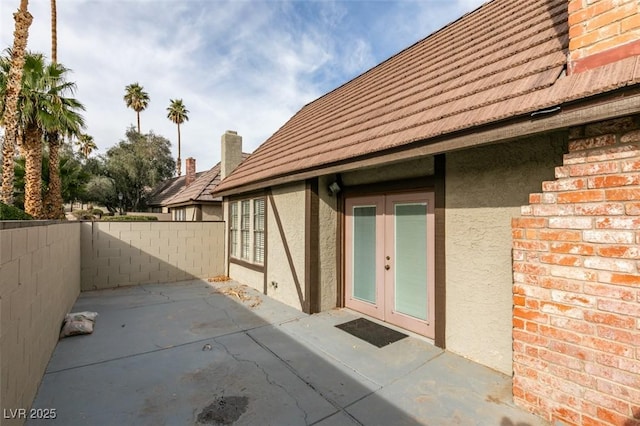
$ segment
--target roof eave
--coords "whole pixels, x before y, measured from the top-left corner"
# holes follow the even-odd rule
[[[347,172],[361,168],[390,164],[418,157],[439,154],[486,144],[499,143],[547,132],[560,130],[590,122],[600,121],[632,114],[640,113],[640,89],[637,85],[632,88],[626,88],[561,105],[559,111],[553,114],[534,117],[528,114],[446,135],[419,141],[398,148],[360,157],[351,158],[334,163],[249,183],[211,193],[215,196],[225,196],[236,195],[265,188],[299,181],[323,175]]]

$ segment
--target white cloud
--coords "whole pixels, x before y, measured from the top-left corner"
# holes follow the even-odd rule
[[[74,71],[71,77],[78,85],[76,97],[85,104],[88,132],[94,136],[101,152],[121,140],[127,127],[135,122],[135,113],[127,108],[122,100],[125,85],[138,81],[150,95],[150,105],[141,115],[143,131],[151,130],[176,142],[176,127],[165,117],[169,99],[182,98],[190,112],[189,121],[182,126],[182,157],[195,156],[199,171],[213,166],[219,159],[219,139],[224,130],[236,130],[244,137],[245,151],[252,151],[286,122],[299,108],[481,4],[480,0],[434,1],[400,1],[190,0],[58,0],[58,60]],[[29,38],[29,50],[50,53],[50,0],[30,0],[29,7],[34,19]],[[12,14],[18,8],[19,0],[0,0],[0,48],[11,46],[13,26]]]

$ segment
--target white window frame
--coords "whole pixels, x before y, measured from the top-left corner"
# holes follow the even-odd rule
[[[264,265],[266,252],[266,197],[256,197],[258,198],[243,199],[229,202],[229,246],[230,258],[259,266]]]

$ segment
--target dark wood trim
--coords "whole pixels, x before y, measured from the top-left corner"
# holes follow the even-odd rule
[[[228,276],[230,276],[230,272],[231,252],[230,253],[231,242],[230,238],[231,238],[230,232],[231,220],[230,221],[231,213],[231,201],[227,200],[227,214],[226,227],[227,242],[226,246],[227,254],[227,266],[226,271]],[[224,204],[223,209],[224,211]]]
[[[232,263],[257,272],[264,272],[264,265],[256,264],[249,262],[245,260],[233,257],[230,256],[230,263]]]
[[[320,299],[319,264],[319,205],[318,178],[306,180],[305,187],[305,299],[306,313],[312,314],[320,311],[319,303]]]
[[[435,155],[434,161],[435,171],[435,186],[434,190],[435,200],[435,302],[435,337],[434,341],[435,345],[441,348],[446,348],[446,338],[445,334],[446,328],[446,221],[446,154]]]
[[[344,286],[345,280],[344,247],[345,242],[344,239],[344,225],[345,221],[344,218],[345,214],[344,209],[344,194],[341,192],[337,194],[336,207],[337,218],[336,231],[336,269],[337,267],[336,276],[337,282],[336,307],[345,307],[345,291]]]
[[[263,198],[265,199],[264,214],[264,255],[263,264],[264,268],[263,279],[263,294],[267,296],[268,290],[268,245],[269,247],[268,240],[269,236],[268,231],[268,208],[266,190]]]
[[[300,282],[294,264],[289,246],[287,242],[282,223],[272,192],[269,189],[267,195],[268,200],[273,212],[276,223],[281,239],[285,253],[296,288],[300,304],[304,310],[305,303]]]
[[[266,197],[268,190],[262,189],[258,189],[246,193],[229,195],[227,197],[229,201],[237,201],[249,199],[259,198]]]

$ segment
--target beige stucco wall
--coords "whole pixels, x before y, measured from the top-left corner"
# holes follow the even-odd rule
[[[319,192],[319,260],[320,304],[320,310],[323,311],[335,308],[337,300],[338,268],[336,253],[337,241],[337,197],[329,193],[328,186],[335,180],[334,176],[320,177],[318,186]]]
[[[294,268],[300,284],[303,297],[305,292],[305,182],[272,188],[273,198],[279,214],[283,228],[284,235],[292,257]],[[294,273],[291,269],[285,253],[284,245],[277,226],[274,213],[267,199],[268,212],[267,217],[267,228],[268,232],[267,239],[267,280],[268,284],[267,289],[268,295],[298,309],[302,309],[299,299],[294,279]],[[271,285],[272,281],[277,283],[277,288]]]
[[[407,179],[418,177],[433,175],[434,171],[434,156],[430,156],[384,166],[364,169],[343,173],[341,176],[345,186],[361,185],[389,181]]]
[[[55,347],[64,315],[69,312],[80,292],[80,222],[64,223],[30,223],[28,227],[0,230],[0,409],[30,408],[32,402],[51,355]],[[23,420],[3,420],[2,425],[22,424]]]
[[[229,265],[229,271],[228,276],[238,282],[249,286],[263,293],[264,285],[264,277],[263,272],[259,272],[245,267],[235,263],[231,262]]]
[[[508,374],[512,373],[512,276],[511,253],[511,218],[519,215],[520,206],[527,203],[529,193],[539,192],[542,181],[554,179],[554,167],[561,164],[566,147],[564,134],[533,138],[528,140],[467,150],[448,154],[446,160],[446,349]]]
[[[202,205],[201,212],[201,220],[206,221],[215,221],[223,219],[222,211],[222,207],[221,203],[217,205],[212,205],[208,204]]]
[[[83,222],[82,227],[82,290],[90,290],[148,283],[171,282],[196,278],[207,278],[224,274],[224,222]]]

